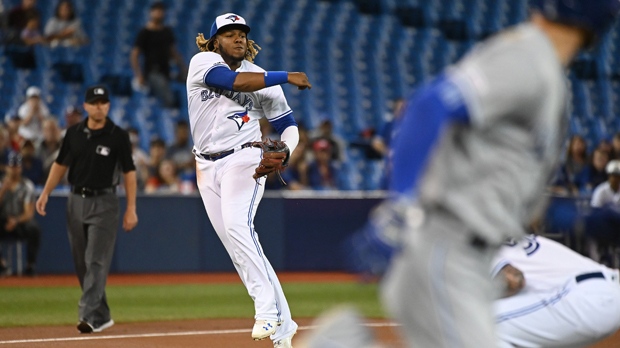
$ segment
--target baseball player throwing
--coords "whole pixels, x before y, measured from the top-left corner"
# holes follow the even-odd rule
[[[564,69],[581,49],[605,33],[614,21],[620,7],[619,0],[535,0],[529,22],[506,30],[480,44],[458,63],[419,90],[408,100],[399,134],[395,139],[391,188],[395,198],[387,204],[410,225],[402,236],[402,250],[395,258],[385,279],[382,295],[389,311],[403,324],[402,331],[412,347],[470,347],[474,348],[496,347],[492,306],[494,290],[488,272],[494,254],[506,238],[523,236],[523,227],[541,213],[544,203],[541,195],[558,157],[566,126],[567,92]]]
[[[288,147],[287,155],[294,150],[299,140],[298,129],[290,108],[279,85],[289,83],[303,89],[311,87],[306,75],[300,72],[265,71],[252,62],[260,48],[246,36],[251,30],[241,16],[231,13],[216,17],[207,40],[201,33],[195,40],[200,50],[190,61],[187,83],[190,122],[197,165],[197,184],[210,220],[255,304],[255,322],[252,332],[252,338],[258,340],[271,337],[275,347],[292,347],[291,340],[297,329],[277,276],[265,255],[254,227],[254,217],[264,192],[265,167],[273,165],[276,170],[287,160],[287,156],[268,159],[263,156],[264,148],[254,147],[261,139],[258,119],[266,117]]]
[[[493,274],[505,283],[506,292],[515,294],[495,301],[495,313],[498,337],[502,348],[525,347],[582,347],[596,342],[612,334],[620,328],[620,285],[617,270],[613,270],[595,262],[556,242],[540,236],[530,235],[520,240],[502,247],[494,263]]]

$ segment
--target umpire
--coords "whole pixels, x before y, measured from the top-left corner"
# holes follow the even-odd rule
[[[119,169],[123,172],[127,204],[123,220],[123,229],[128,232],[137,225],[138,220],[136,212],[136,176],[128,132],[115,125],[107,116],[110,108],[109,91],[103,86],[92,86],[86,90],[84,108],[88,117],[81,122],[69,128],[63,140],[59,154],[52,166],[46,184],[36,204],[37,212],[44,216],[49,195],[68,170],[68,180],[71,185],[71,193],[68,198],[67,214],[68,234],[76,271],[82,290],[82,294],[79,304],[79,322],[77,328],[82,333],[100,332],[114,325],[106,299],[105,287],[116,239],[119,213],[119,202],[115,193],[119,180]]]

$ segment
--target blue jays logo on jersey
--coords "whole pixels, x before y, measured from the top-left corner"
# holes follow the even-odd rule
[[[245,112],[237,113],[233,114],[232,116],[228,116],[227,118],[233,120],[237,125],[240,131],[243,126],[243,125],[250,121],[250,117],[248,115],[246,110]]]
[[[228,19],[232,21],[233,22],[235,22],[240,19],[237,15],[231,15],[227,17],[224,19]]]

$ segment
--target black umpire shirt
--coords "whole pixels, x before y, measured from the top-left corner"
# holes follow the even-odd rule
[[[81,188],[85,187],[91,189],[103,189],[118,185],[120,178],[119,168],[124,173],[136,170],[132,157],[132,150],[128,132],[117,126],[107,117],[105,127],[97,130],[90,130],[87,126],[88,117],[81,122],[67,129],[57,158],[56,163],[69,167],[68,180],[72,186]]]

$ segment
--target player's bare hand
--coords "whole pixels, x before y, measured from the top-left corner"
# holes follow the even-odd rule
[[[311,90],[312,86],[310,83],[306,74],[302,72],[289,72],[288,75],[288,83],[292,84],[298,87],[299,90],[303,90],[307,88]]]
[[[46,211],[45,210],[48,199],[48,198],[47,194],[41,194],[41,196],[37,199],[36,203],[36,207],[35,205],[37,211],[41,216],[45,216],[46,215]]]
[[[501,276],[502,276],[505,283],[505,297],[513,296],[525,287],[525,279],[523,273],[518,269],[511,265],[506,265],[500,272]]]
[[[131,231],[137,224],[138,222],[138,218],[135,209],[129,209],[125,212],[123,220],[123,229],[127,232]]]

